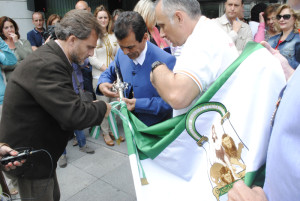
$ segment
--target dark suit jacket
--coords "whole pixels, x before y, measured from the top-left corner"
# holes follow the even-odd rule
[[[32,179],[48,178],[51,172],[51,169],[55,170],[59,158],[66,146],[69,136],[73,134],[73,130],[78,129],[83,129],[95,125],[99,125],[102,121],[106,111],[106,105],[103,101],[92,103],[85,103],[81,101],[78,95],[74,92],[71,78],[73,69],[67,58],[61,48],[52,40],[27,57],[14,72],[11,77],[7,86],[4,98],[2,118],[0,128],[0,142],[4,142],[8,144],[13,148],[28,147],[36,150],[41,149],[47,150],[50,154],[53,161],[53,169],[50,158],[45,152],[36,153],[30,156],[24,165],[8,173],[21,177]]]

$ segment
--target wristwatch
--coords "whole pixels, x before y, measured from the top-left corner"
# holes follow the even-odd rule
[[[164,63],[160,61],[156,61],[154,62],[153,62],[151,66],[152,66],[152,71],[153,73],[154,69],[160,65],[164,65]]]

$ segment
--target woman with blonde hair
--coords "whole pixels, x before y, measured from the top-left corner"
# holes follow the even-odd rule
[[[97,86],[98,80],[102,72],[106,70],[111,62],[113,61],[119,47],[117,41],[116,37],[112,31],[112,18],[108,10],[102,5],[95,9],[94,14],[101,27],[102,31],[104,35],[102,39],[98,38],[96,47],[94,51],[94,55],[91,57],[89,57],[90,64],[92,65],[93,83],[93,87],[95,91]],[[109,127],[108,120],[106,117],[102,122],[101,127],[105,143],[110,146],[113,146],[114,144],[113,140],[114,138],[111,131]],[[97,96],[97,99],[102,100],[106,102],[111,102],[113,99],[103,96]],[[120,135],[120,141],[126,140]]]
[[[277,10],[276,15],[277,23],[281,31],[281,33],[270,38],[268,41],[272,48],[279,50],[282,55],[286,57],[291,67],[292,66],[295,70],[299,64],[299,63],[296,59],[296,53],[300,51],[299,50],[300,38],[298,29],[300,28],[299,25],[299,17],[297,13],[288,5],[286,4],[282,4]]]
[[[160,34],[158,30],[155,26],[156,22],[155,9],[154,1],[153,3],[151,0],[139,0],[134,9],[134,11],[138,12],[143,18],[145,22],[149,33],[148,40],[162,49],[169,46],[164,39],[160,37]]]

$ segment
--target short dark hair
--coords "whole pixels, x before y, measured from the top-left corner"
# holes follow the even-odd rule
[[[259,15],[262,11],[263,13],[267,7],[268,6],[264,3],[259,3],[255,5],[251,10],[251,21],[259,22]]]
[[[115,35],[118,40],[121,40],[127,37],[131,30],[132,31],[133,31],[135,35],[136,40],[139,42],[141,42],[144,36],[144,35],[147,31],[147,27],[145,22],[140,14],[136,12],[132,11],[125,11],[120,14],[114,26],[114,31]]]
[[[6,16],[4,16],[0,18],[0,37],[4,40],[8,39],[7,38],[7,36],[6,38],[3,32],[4,25],[6,21],[8,21],[12,23],[15,29],[15,33],[18,37],[19,40],[20,38],[19,29],[17,24],[13,19]]]

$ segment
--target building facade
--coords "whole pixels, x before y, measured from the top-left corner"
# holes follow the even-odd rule
[[[33,11],[40,11],[44,12],[46,18],[54,13],[63,16],[65,13],[74,8],[75,5],[78,0],[0,0],[0,16],[8,16],[14,19],[18,23],[20,31],[21,37],[26,39],[27,35],[27,32],[34,28],[33,26],[31,18]],[[102,5],[106,6],[111,13],[115,8],[120,8],[124,10],[133,10],[134,7],[138,0],[86,0],[91,8],[93,12],[97,6]],[[225,0],[197,0],[200,2],[202,14],[210,18],[215,18],[223,15],[224,11],[224,4]],[[244,18],[249,19],[250,17],[250,10],[256,3],[263,2],[267,4],[274,3],[285,3],[287,0],[244,0]],[[43,8],[38,8],[32,9],[32,5],[33,3],[43,4]]]

